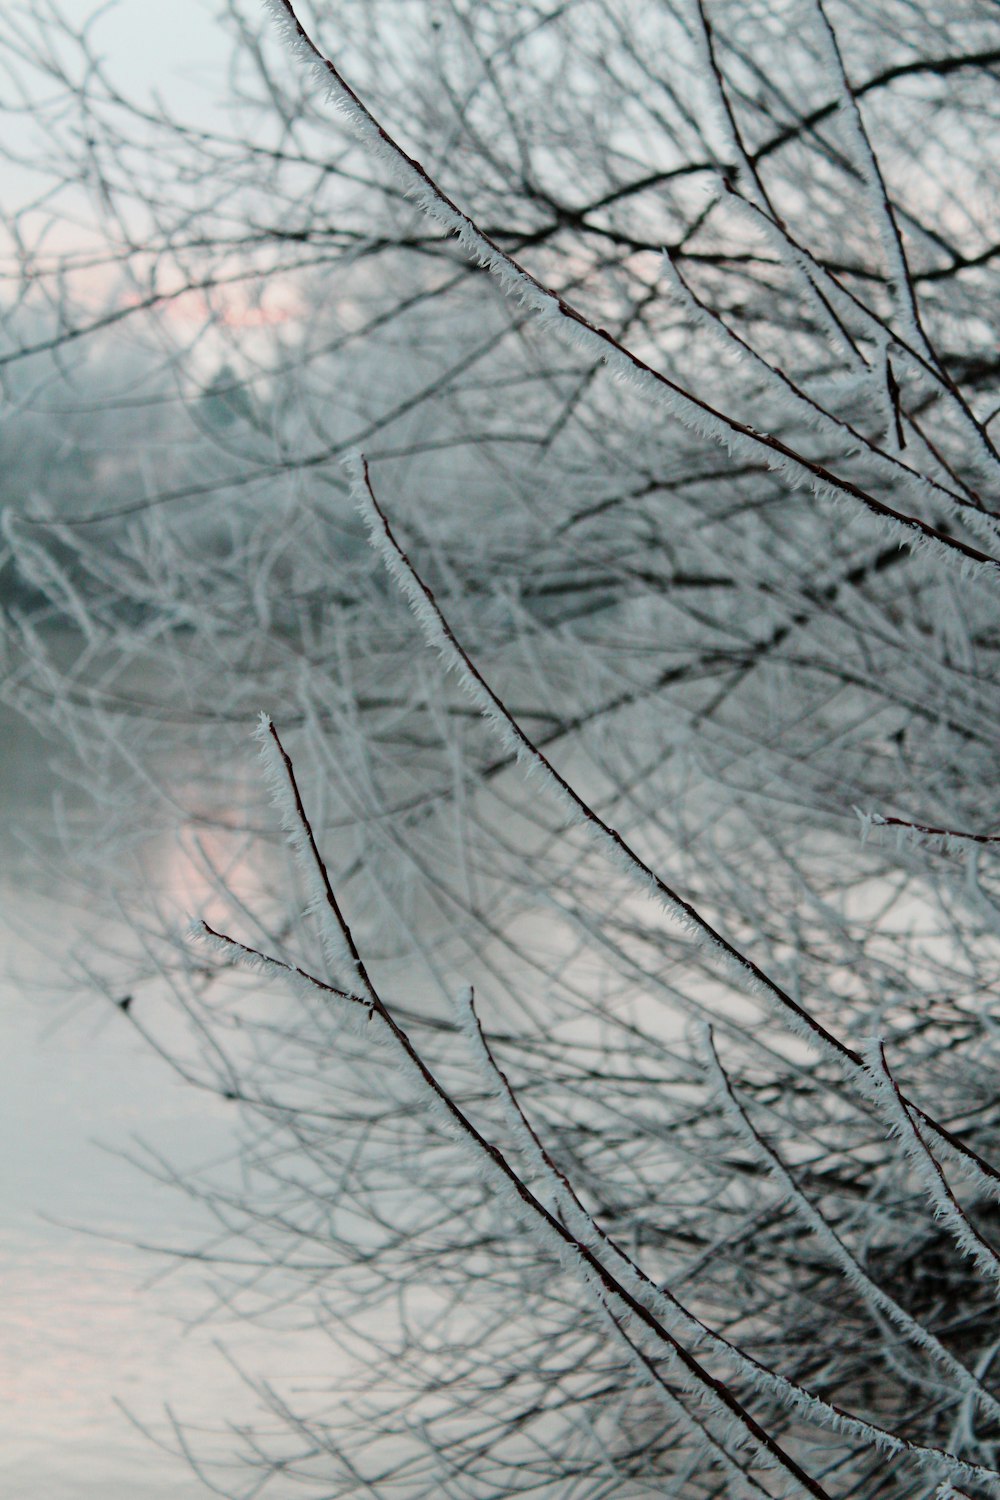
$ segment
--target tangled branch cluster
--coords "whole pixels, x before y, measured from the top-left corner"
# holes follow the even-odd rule
[[[1000,1493],[997,1017],[1000,779],[997,774],[998,362],[989,324],[996,263],[996,7],[720,0],[424,5],[393,29],[375,0],[367,35],[347,4],[317,6],[314,28],[285,0],[269,6],[308,71],[277,53],[233,0],[241,133],[189,126],[129,102],[91,57],[81,84],[60,51],[33,63],[88,119],[85,156],[103,186],[102,257],[126,267],[134,295],[96,313],[73,302],[80,255],[47,257],[36,213],[19,222],[19,285],[5,366],[27,425],[56,396],[79,422],[88,381],[115,384],[96,352],[109,327],[146,328],[140,388],[164,424],[138,496],[120,461],[107,500],[34,479],[7,517],[9,699],[69,745],[70,767],[101,809],[70,842],[96,884],[132,870],[132,950],[82,968],[113,997],[128,965],[129,1019],[186,1079],[239,1104],[246,1148],[240,1184],[185,1180],[213,1217],[221,1301],[247,1318],[290,1307],[329,1335],[337,1376],[313,1399],[257,1386],[269,1416],[242,1433],[243,1478],[202,1478],[224,1495],[684,1496],[983,1497]],[[161,853],[169,835],[202,893],[211,958],[177,938]],[[261,750],[292,858],[255,783],[234,773],[241,725],[262,700]],[[165,140],[183,168],[184,194],[129,195],[123,169],[136,155],[163,164]],[[230,320],[233,284],[305,310],[300,331]],[[205,299],[216,370],[156,310],[193,295]],[[54,332],[39,305],[44,290],[64,299]],[[341,68],[325,35],[359,44]]]

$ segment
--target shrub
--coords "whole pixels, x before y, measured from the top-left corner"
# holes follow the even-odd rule
[[[246,1434],[246,1493],[528,1495],[991,1495],[1000,1480],[991,1296],[998,1269],[996,1032],[997,902],[995,386],[989,127],[998,61],[991,6],[732,4],[417,7],[392,29],[374,4],[361,98],[284,0],[271,7],[312,73],[284,73],[242,26],[282,122],[281,148],[247,137],[232,159],[267,162],[289,221],[254,243],[261,285],[290,287],[309,315],[298,341],[249,342],[210,398],[230,403],[194,448],[235,465],[203,485],[224,522],[176,524],[169,506],[144,504],[142,526],[97,534],[71,515],[8,528],[12,554],[49,613],[77,620],[82,643],[67,673],[21,608],[12,696],[70,736],[104,812],[93,864],[119,874],[138,819],[177,833],[204,889],[209,958],[175,939],[163,892],[141,896],[132,1022],[192,1080],[240,1103],[247,1156],[240,1188],[196,1184],[233,1248],[227,1301],[248,1318],[291,1299],[340,1351],[336,1390],[310,1402],[260,1386],[276,1421]],[[280,859],[275,816],[234,766],[235,729],[261,701],[265,767],[294,858]],[[109,692],[135,702],[137,670],[159,693],[124,729]],[[352,6],[319,7],[317,36],[351,31]],[[170,1004],[189,1019],[191,1046],[159,1040]],[[284,233],[314,257],[290,273],[275,258]],[[205,203],[207,260],[234,253]],[[355,135],[325,167],[316,139],[342,140],[332,104]],[[201,166],[187,180],[205,189],[209,150],[170,129]],[[340,183],[344,217],[316,208],[329,177]],[[328,278],[315,246],[339,240]],[[147,500],[191,495],[168,479]]]

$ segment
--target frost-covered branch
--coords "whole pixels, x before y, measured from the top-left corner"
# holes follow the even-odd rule
[[[761,454],[771,469],[825,497],[849,498],[890,526],[899,528],[900,537],[910,543],[935,545],[991,572],[1000,568],[1000,560],[912,515],[903,514],[854,483],[794,449],[774,435],[758,431],[711,405],[644,361],[531,274],[514,257],[501,249],[438,185],[421,164],[407,154],[373,116],[330,59],[317,48],[298,19],[290,0],[267,0],[291,45],[311,64],[357,135],[379,157],[391,165],[419,206],[435,220],[456,235],[463,247],[497,278],[505,292],[517,298],[579,347],[604,359],[616,374],[655,398],[694,431],[719,443],[735,455]]]

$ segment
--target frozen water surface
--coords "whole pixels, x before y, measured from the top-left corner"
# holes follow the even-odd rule
[[[0,1195],[0,1494],[16,1500],[190,1500],[206,1492],[182,1461],[159,1451],[125,1416],[118,1402],[159,1432],[164,1430],[166,1405],[184,1422],[210,1429],[251,1416],[255,1400],[216,1346],[220,1338],[246,1368],[280,1381],[283,1371],[305,1379],[329,1369],[329,1348],[311,1349],[306,1337],[194,1321],[211,1304],[198,1266],[176,1264],[135,1248],[135,1243],[193,1245],[206,1228],[195,1208],[114,1153],[145,1139],[181,1167],[225,1159],[233,1147],[232,1133],[224,1107],[180,1082],[114,1009],[65,990],[56,958],[73,916],[54,885],[44,893],[15,832],[45,825],[51,795],[43,745],[8,713],[2,727],[2,972],[0,976],[0,1114],[4,1144]]]

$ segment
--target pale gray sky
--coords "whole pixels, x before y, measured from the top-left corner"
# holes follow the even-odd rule
[[[57,12],[69,27],[78,29],[94,17],[90,40],[111,79],[125,96],[145,105],[156,93],[172,113],[187,121],[202,119],[225,101],[230,90],[227,68],[231,45],[214,0],[85,0],[62,0]],[[4,212],[14,212],[35,196],[46,181],[40,174],[4,162],[1,186]],[[40,35],[47,44],[55,44],[59,33],[56,24],[21,19],[35,8],[26,0],[11,12],[11,34],[17,39],[13,51],[30,53]],[[20,112],[0,117],[4,145],[16,157],[30,161],[35,152],[31,115]],[[51,87],[44,75],[33,73],[24,56],[13,61],[14,74],[26,83],[32,99],[51,97]],[[79,51],[64,43],[57,50],[74,78],[81,70]]]
[[[143,109],[159,99],[167,115],[185,124],[231,129],[233,40],[219,0],[18,0],[9,13],[9,33],[0,22],[0,95],[12,112],[0,112],[0,261],[13,272],[20,255],[4,226],[16,223],[21,240],[50,255],[88,248],[97,204],[92,185],[79,188],[74,171],[63,172],[59,140],[68,131],[72,150],[80,121],[67,115],[60,84],[54,85],[46,70],[46,54],[54,51],[71,85],[82,79],[87,67],[86,55],[67,36],[91,23],[87,41],[114,90]],[[76,277],[74,294],[103,296],[106,280],[100,269]],[[101,108],[131,139],[143,131],[142,122]],[[262,3],[258,13],[263,24],[267,17]],[[248,13],[252,19],[258,11],[251,4]],[[31,66],[36,54],[41,66]]]
[[[214,0],[118,0],[103,5],[96,0],[63,0],[62,15],[75,24],[97,14],[94,34],[115,75],[122,76],[126,70],[135,89],[150,92],[156,88],[176,105],[197,109],[221,96],[225,89],[225,63],[230,48],[218,15],[220,7]]]

